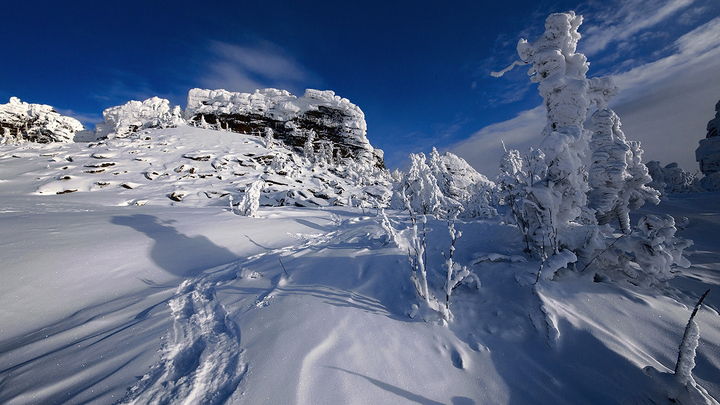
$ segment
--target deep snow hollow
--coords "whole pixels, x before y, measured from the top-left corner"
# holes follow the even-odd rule
[[[412,304],[418,302],[406,253],[388,240],[377,212],[346,207],[261,207],[258,219],[231,214],[226,197],[197,197],[210,190],[238,190],[216,177],[159,182],[146,176],[148,162],[169,172],[188,150],[172,141],[185,139],[199,150],[230,154],[260,148],[253,141],[236,134],[178,128],[148,132],[154,138],[166,136],[163,146],[143,140],[118,140],[102,161],[115,163],[107,173],[88,173],[83,167],[97,151],[82,144],[5,146],[0,149],[0,404],[112,403],[383,404],[555,404],[668,403],[661,382],[642,370],[649,365],[662,372],[672,372],[685,325],[696,300],[708,288],[713,288],[696,319],[701,333],[693,377],[713,398],[720,398],[720,210],[719,193],[675,195],[643,211],[689,218],[679,236],[695,240],[687,252],[693,265],[668,282],[642,288],[624,279],[593,282],[593,274],[566,272],[534,284],[539,261],[523,256],[521,235],[498,219],[457,222],[462,233],[454,260],[471,268],[482,284],[458,287],[450,299],[454,320],[445,325],[436,315],[408,317]],[[442,251],[448,252],[450,241],[445,220],[428,221],[428,255],[431,290],[440,298],[444,279]],[[396,230],[410,226],[406,213],[387,212]],[[174,203],[166,195],[181,187],[189,197]],[[117,145],[134,143],[136,148],[124,149]],[[78,191],[56,195],[71,186]]]

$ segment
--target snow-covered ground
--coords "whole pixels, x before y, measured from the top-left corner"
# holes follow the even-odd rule
[[[671,195],[658,206],[646,206],[641,213],[669,213],[685,226],[678,234],[695,242],[686,252],[693,264],[667,283],[639,287],[626,280],[594,279],[592,272],[560,272],[554,280],[535,280],[540,261],[523,256],[523,238],[515,228],[501,224],[501,219],[458,221],[455,226],[464,233],[457,242],[454,260],[472,269],[482,285],[461,285],[451,296],[452,321],[445,323],[440,316],[408,316],[417,299],[407,253],[389,240],[377,210],[338,206],[308,195],[316,207],[261,207],[256,218],[231,213],[228,197],[257,179],[267,179],[283,193],[283,180],[248,158],[269,154],[259,138],[180,126],[172,129],[151,130],[132,138],[111,140],[104,144],[63,144],[4,146],[0,150],[0,404],[120,403],[375,404],[599,404],[669,404],[661,377],[645,367],[672,373],[685,326],[698,297],[708,288],[713,288],[696,318],[701,334],[692,377],[715,398],[720,398],[720,213],[719,193]],[[445,260],[451,241],[445,220],[428,220],[429,289],[444,302]],[[301,189],[315,190],[343,181],[319,169],[299,176]],[[393,227],[401,231],[411,226],[407,213],[387,211]],[[182,201],[168,198],[175,191]],[[352,190],[336,197],[343,201]]]

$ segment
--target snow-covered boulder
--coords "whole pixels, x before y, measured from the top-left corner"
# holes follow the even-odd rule
[[[338,96],[332,91],[306,90],[304,97],[297,97],[284,90],[270,89],[257,90],[253,93],[236,93],[223,90],[213,90],[193,89],[189,92],[185,118],[189,124],[202,127],[207,127],[260,136],[265,136],[267,127],[273,130],[274,139],[282,141],[287,146],[303,149],[311,133],[315,135],[312,141],[315,150],[327,150],[329,145],[336,157],[358,159],[383,168],[382,151],[374,149],[366,139],[367,128],[364,114],[359,107],[344,98]]]
[[[124,138],[142,129],[155,128],[169,128],[184,124],[183,113],[179,106],[171,107],[168,100],[157,97],[153,97],[141,102],[133,100],[121,106],[112,107],[107,109],[103,112],[103,117],[104,121],[96,125],[95,131],[98,138]]]
[[[40,143],[61,142],[73,142],[74,135],[78,132],[84,130],[84,126],[77,120],[71,117],[63,116],[58,113],[50,105],[32,104],[20,101],[17,97],[11,97],[9,103],[0,105],[0,143],[12,143],[22,141],[28,141]]]

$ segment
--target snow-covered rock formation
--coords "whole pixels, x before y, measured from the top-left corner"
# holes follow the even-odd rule
[[[706,138],[699,141],[700,145],[696,150],[696,161],[699,162],[700,170],[705,176],[701,181],[702,187],[709,191],[713,191],[720,190],[720,100],[715,107],[716,114],[714,118],[707,123],[707,133]]]
[[[103,113],[103,117],[104,121],[96,125],[95,131],[98,138],[124,138],[142,129],[175,127],[185,123],[182,111],[179,106],[171,107],[168,100],[157,97],[153,97],[141,102],[133,100],[123,105],[106,109]]]
[[[350,157],[383,168],[382,151],[373,148],[366,138],[367,128],[364,114],[360,108],[331,91],[307,90],[303,97],[297,97],[284,90],[271,89],[257,90],[252,94],[246,93],[235,93],[222,90],[191,89],[189,93],[185,117],[190,125],[264,136],[267,128],[272,129],[274,138],[288,146],[302,149],[307,146],[307,140],[314,135],[311,141],[314,150],[333,150],[333,156],[339,158]]]
[[[71,117],[63,116],[58,113],[50,105],[32,104],[20,101],[17,97],[11,97],[9,103],[0,105],[0,144],[28,141],[40,143],[61,142],[73,142],[74,135],[78,132],[83,130],[84,126],[77,120]]]

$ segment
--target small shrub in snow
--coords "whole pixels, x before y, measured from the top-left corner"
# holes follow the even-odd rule
[[[646,284],[658,279],[662,280],[671,278],[675,276],[675,265],[687,269],[690,265],[689,260],[683,256],[683,250],[694,243],[690,240],[675,236],[676,231],[674,218],[669,215],[646,215],[640,219],[637,226],[628,234],[622,236],[614,241],[607,250],[601,253],[597,258],[600,267],[609,270],[619,270],[638,282]]]
[[[445,319],[450,320],[452,316],[449,309],[450,301],[450,297],[455,288],[463,284],[474,281],[477,288],[480,288],[480,281],[476,275],[469,270],[466,266],[462,266],[458,263],[454,261],[453,256],[456,249],[455,246],[458,239],[462,236],[462,232],[455,230],[455,222],[457,217],[457,213],[449,215],[448,222],[448,229],[451,239],[451,245],[447,256],[443,253],[446,260],[445,264],[446,268],[446,279],[444,289],[446,297],[445,308]]]
[[[424,213],[421,218],[422,224],[422,232],[418,228],[418,217],[410,205],[410,201],[406,197],[405,202],[409,212],[412,225],[412,231],[409,242],[408,255],[412,270],[412,280],[418,294],[426,303],[430,303],[430,298],[428,286],[426,265],[427,261],[426,238],[426,232],[427,218]]]
[[[265,148],[267,149],[271,149],[275,146],[274,137],[274,132],[270,127],[266,127],[265,130],[264,140]]]
[[[315,151],[313,143],[315,139],[315,132],[312,130],[308,130],[306,133],[306,140],[303,149],[303,153],[304,157],[312,162],[316,161],[315,160]]]
[[[259,200],[264,181],[258,180],[247,186],[242,199],[240,203],[237,208],[239,214],[244,216],[255,217],[259,208]]]

